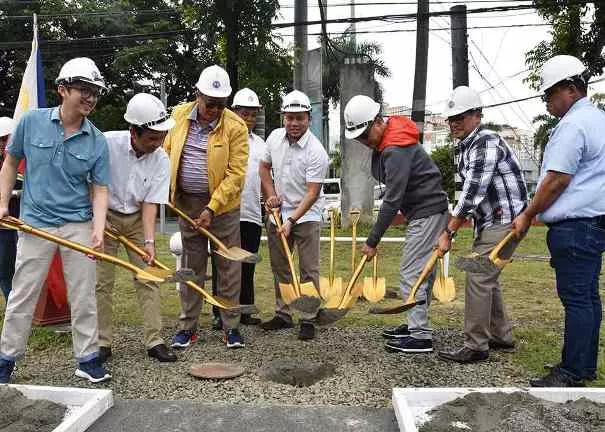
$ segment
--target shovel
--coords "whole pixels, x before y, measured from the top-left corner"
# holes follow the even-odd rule
[[[295,270],[290,249],[287,240],[284,235],[279,235],[287,258],[292,280],[292,284],[284,283],[279,283],[280,292],[285,303],[298,310],[305,313],[313,313],[320,306],[321,299],[313,282],[306,282],[300,283]],[[278,209],[272,209],[272,216],[278,229],[282,228],[281,219]]]
[[[8,216],[0,220],[0,226],[17,230],[28,233],[88,255],[93,256],[98,259],[103,260],[122,267],[134,273],[136,278],[141,281],[162,282],[166,282],[166,273],[149,267],[142,269],[128,262],[104,253],[95,250],[82,244],[70,241],[54,235],[46,231],[35,228],[14,217]],[[173,275],[170,271],[169,275]]]
[[[498,243],[488,256],[482,255],[475,253],[465,257],[459,257],[456,261],[456,267],[462,270],[472,273],[488,273],[494,271],[501,271],[506,265],[512,261],[512,259],[502,259],[498,256],[503,247],[514,237],[514,233],[511,231],[505,238]]]
[[[385,297],[386,291],[386,281],[384,277],[377,277],[378,269],[378,254],[376,254],[373,259],[373,276],[370,278],[364,278],[363,295],[369,302],[373,303],[377,303]]]
[[[329,275],[328,279],[324,277],[320,278],[320,293],[322,298],[326,300],[337,297],[342,297],[343,293],[342,277],[335,278],[335,212],[332,208],[331,212],[330,223],[330,252]]]
[[[234,310],[247,314],[253,314],[258,312],[256,306],[252,305],[239,305],[227,299],[217,296],[213,296],[208,293],[198,285],[189,279],[178,281],[185,283],[190,288],[199,293],[208,303],[223,309]],[[106,228],[105,233],[106,236],[122,243],[123,245],[139,255],[143,258],[147,256],[147,252],[132,242],[126,237],[115,230]],[[170,268],[156,259],[152,259],[152,264],[160,269],[166,271]]]
[[[439,302],[443,303],[447,303],[452,301],[455,297],[455,284],[453,278],[447,276],[445,264],[445,257],[439,258],[440,267],[440,271],[434,283],[433,288],[433,295]]]
[[[352,240],[351,263],[351,271],[353,272],[355,271],[356,253],[356,228],[358,223],[360,219],[361,212],[357,209],[350,209],[349,215],[352,231]]]
[[[425,265],[418,279],[410,291],[409,295],[405,303],[401,305],[389,308],[379,308],[375,307],[370,309],[368,313],[375,314],[395,314],[407,311],[418,305],[426,303],[425,300],[416,301],[415,299],[416,291],[429,275],[433,269],[439,256],[439,251],[435,250],[430,257],[428,261]]]
[[[165,204],[179,216],[186,221],[199,232],[210,240],[216,247],[215,252],[219,255],[229,260],[247,263],[257,263],[261,260],[259,256],[243,249],[235,246],[229,248],[210,232],[201,226],[196,226],[195,221],[171,203]]]
[[[367,255],[363,255],[361,260],[354,272],[342,296],[328,299],[324,308],[320,309],[314,322],[319,325],[328,325],[333,323],[345,316],[355,303],[361,294],[362,288],[356,283],[368,259]]]

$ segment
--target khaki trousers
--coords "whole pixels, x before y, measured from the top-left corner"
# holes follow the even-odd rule
[[[160,336],[161,324],[161,295],[159,285],[149,282],[144,284],[133,277],[133,283],[137,298],[143,317],[143,340],[147,350],[164,342]],[[112,316],[112,294],[115,283],[115,265],[102,261],[97,261],[97,278],[96,289],[99,325],[99,346],[111,347],[113,337]],[[131,215],[126,215],[108,209],[107,222],[116,230],[138,246],[143,248],[144,242],[144,235],[141,215],[140,211]],[[105,236],[105,253],[117,257],[121,242]],[[133,264],[140,268],[148,266],[138,254],[126,248],[129,260]]]
[[[488,350],[489,340],[506,343],[512,343],[512,326],[506,314],[498,278],[500,274],[500,269],[487,273],[467,273],[466,277],[465,298],[465,346],[473,350],[484,351]],[[487,256],[492,250],[508,233],[511,229],[511,223],[501,225],[491,225],[482,230],[474,241],[471,251]],[[519,242],[513,238],[501,252],[499,256],[506,259],[510,258]]]
[[[312,282],[319,291],[320,263],[320,238],[321,222],[304,222],[293,226],[288,241],[290,249],[293,252],[296,244],[299,260],[300,276],[300,282]],[[274,275],[274,286],[276,301],[276,314],[288,321],[292,321],[290,307],[283,301],[279,287],[279,283],[292,283],[292,278],[287,258],[275,225],[268,220],[267,225],[268,246],[270,254],[271,267]],[[317,310],[312,313],[300,313],[300,317],[303,321],[315,319]]]
[[[58,248],[60,252],[71,312],[72,337],[74,354],[77,361],[82,362],[98,357],[98,347],[97,308],[94,289],[95,279],[95,262],[81,253],[27,233],[19,233],[15,272],[12,289],[7,303],[0,345],[0,358],[13,361],[24,353],[28,338],[31,332],[32,317],[52,260]],[[91,244],[92,222],[81,223],[68,223],[59,227],[44,228],[47,232],[87,246]]]
[[[183,267],[192,269],[197,275],[206,276],[208,257],[208,238],[202,235],[187,222],[179,218],[179,229],[181,233],[184,251]],[[241,263],[225,259],[219,255],[215,255],[218,271],[218,294],[239,305],[241,282]],[[223,214],[216,215],[211,222],[209,230],[228,247],[240,246],[240,209],[238,208]],[[197,330],[199,316],[203,303],[202,299],[198,293],[182,284],[180,292],[181,310],[179,325],[179,330]],[[209,201],[209,197],[204,197],[179,193],[176,198],[176,206],[192,218],[197,219]],[[240,317],[239,312],[233,312],[220,309],[222,323],[225,330],[233,329],[239,327]],[[211,249],[216,248],[211,243]]]

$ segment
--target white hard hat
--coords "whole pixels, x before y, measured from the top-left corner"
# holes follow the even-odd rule
[[[364,95],[356,95],[349,100],[344,110],[345,130],[345,137],[348,139],[354,139],[361,135],[365,130],[374,120],[379,113],[382,106],[369,97]]]
[[[0,137],[3,137],[12,134],[13,131],[16,125],[16,123],[12,118],[8,117],[0,117]]]
[[[204,69],[201,73],[196,86],[199,91],[206,96],[218,98],[228,98],[232,91],[229,77],[226,71],[218,65],[213,65]]]
[[[540,83],[539,92],[543,92],[561,81],[571,78],[581,76],[586,69],[586,66],[576,57],[568,55],[559,55],[553,57],[544,63],[540,71]]]
[[[289,112],[309,112],[312,110],[311,103],[307,95],[300,91],[295,90],[285,95],[282,101],[282,105],[281,110],[282,113]]]
[[[443,117],[448,118],[471,110],[480,109],[483,107],[482,102],[478,93],[472,89],[466,86],[457,86],[454,90],[447,102],[443,113]]]
[[[169,115],[162,102],[156,97],[150,94],[144,93],[139,93],[132,97],[128,103],[124,118],[129,124],[147,128],[157,131],[166,131],[174,127],[175,121]]]
[[[233,100],[232,107],[245,107],[260,108],[261,106],[259,99],[256,93],[252,90],[248,88],[243,88],[237,92],[234,96]]]
[[[178,256],[182,255],[183,251],[183,246],[182,241],[181,234],[178,230],[170,238],[169,242],[169,246],[171,253],[177,256]]]
[[[107,90],[104,80],[99,70],[94,61],[86,57],[78,57],[68,61],[62,66],[55,83],[59,84],[63,82],[70,83],[76,81],[82,81],[96,86],[104,90]]]

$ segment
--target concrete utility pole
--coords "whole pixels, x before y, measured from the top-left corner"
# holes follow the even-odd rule
[[[226,0],[224,5],[226,8],[224,16],[227,38],[227,71],[229,75],[231,86],[233,90],[232,96],[239,89],[238,76],[238,70],[237,66],[238,62],[239,40],[238,42],[239,26],[238,20],[240,15],[236,9],[237,0]]]
[[[159,212],[160,214],[160,233],[165,234],[166,232],[165,225],[166,227],[166,216],[165,205],[161,203]],[[160,99],[165,107],[167,107],[167,102],[166,83],[165,78],[162,78],[160,84]]]
[[[294,30],[295,50],[295,61],[293,83],[295,89],[303,90],[306,84],[307,78],[306,74],[307,62],[307,52],[308,48],[307,37],[307,24],[303,25],[296,25]],[[295,23],[307,22],[307,0],[295,0],[295,14],[294,19]]]
[[[422,142],[423,136],[425,113],[425,106],[427,74],[428,51],[429,41],[429,0],[418,0],[417,13],[417,32],[416,49],[415,70],[412,109],[412,120],[415,121],[420,132],[420,141]]]
[[[463,85],[469,86],[468,61],[467,21],[467,9],[465,5],[457,5],[450,8],[451,18],[452,73],[453,79],[453,88]]]
[[[351,31],[351,39],[353,43],[354,47],[356,44],[356,24],[353,20],[350,27]],[[352,19],[354,20],[355,16],[355,1],[351,0],[351,5],[350,14]]]

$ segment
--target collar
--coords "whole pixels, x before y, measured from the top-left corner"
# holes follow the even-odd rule
[[[305,132],[293,145],[298,145],[299,147],[304,149],[310,138],[310,128],[308,128]],[[284,129],[284,138],[290,146],[286,130]]]
[[[569,108],[569,109],[565,114],[563,117],[565,117],[575,111],[585,106],[592,105],[588,98],[589,97],[583,97],[579,99]]]
[[[472,143],[476,135],[483,127],[481,124],[471,132],[468,136],[463,139],[459,141],[456,147],[459,147],[460,149],[464,149],[471,143]]]
[[[92,131],[90,123],[87,118],[83,118],[82,123],[79,130],[80,132],[85,134],[90,135]],[[55,121],[61,123],[60,110],[60,105],[58,106],[53,108],[51,112],[51,121]]]
[[[188,116],[188,119],[192,121],[198,122],[198,106],[196,102]],[[208,124],[208,128],[209,130],[213,130],[216,126],[220,118],[220,117],[213,121]]]

